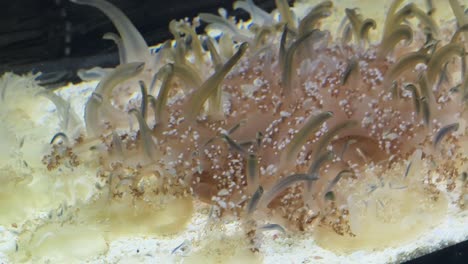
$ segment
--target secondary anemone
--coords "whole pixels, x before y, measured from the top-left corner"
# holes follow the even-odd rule
[[[151,53],[143,39],[123,13],[104,0],[71,0],[76,3],[97,7],[113,21],[121,37],[111,37],[118,44],[121,64],[110,72],[100,71],[103,77],[85,106],[85,131],[68,136],[72,149],[79,159],[84,146],[90,147],[106,175],[109,194],[115,198],[124,195],[143,196],[151,192],[193,197],[221,209],[222,215],[232,215],[261,222],[270,219],[291,229],[304,231],[317,227],[342,235],[367,237],[359,221],[387,221],[392,230],[401,229],[401,219],[413,214],[410,209],[416,200],[420,203],[419,212],[436,214],[444,211],[446,204],[435,183],[445,182],[448,191],[467,187],[458,178],[467,170],[466,133],[468,82],[465,59],[467,19],[456,0],[450,2],[457,22],[439,26],[433,10],[424,11],[413,3],[402,6],[402,1],[393,1],[387,13],[379,41],[375,41],[377,22],[359,13],[357,9],[345,9],[345,16],[336,35],[321,27],[336,9],[330,0],[308,7],[303,14],[289,7],[285,0],[277,0],[277,15],[273,16],[258,8],[251,0],[234,2],[234,6],[250,13],[251,21],[237,23],[223,12],[218,16],[203,13],[193,20],[171,21],[170,28],[175,40],[168,41]],[[208,35],[195,35],[201,20],[207,24]],[[60,152],[44,158],[45,163],[56,165]],[[415,215],[406,221],[421,221]],[[369,225],[378,229],[385,225]]]

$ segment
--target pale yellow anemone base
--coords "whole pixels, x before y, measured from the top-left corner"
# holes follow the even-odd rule
[[[349,253],[358,250],[369,250],[384,249],[388,247],[394,247],[417,238],[425,231],[435,227],[441,223],[447,215],[448,201],[444,195],[435,196],[420,186],[411,186],[403,189],[392,189],[389,187],[379,188],[370,193],[360,193],[350,196],[348,200],[349,212],[348,218],[350,227],[354,236],[346,235],[339,235],[329,228],[319,227],[315,232],[315,237],[318,244],[323,247],[336,252],[340,252]]]
[[[110,242],[121,237],[144,236],[159,236],[175,234],[183,230],[193,214],[193,203],[191,198],[178,198],[170,199],[163,204],[156,206],[140,200],[125,199],[117,201],[109,201],[105,197],[96,201],[79,206],[75,205],[76,209],[59,208],[49,215],[50,220],[36,227],[30,227],[20,233],[18,240],[18,253],[10,254],[14,259],[20,261],[32,260],[39,261],[50,259],[54,261],[79,260],[106,253]]]

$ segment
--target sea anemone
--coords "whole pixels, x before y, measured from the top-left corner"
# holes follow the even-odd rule
[[[105,38],[114,40],[119,48],[120,65],[111,70],[82,70],[81,77],[93,72],[101,78],[84,105],[84,125],[75,130],[77,118],[57,94],[41,93],[56,104],[63,125],[51,142],[51,152],[43,157],[43,163],[51,170],[96,161],[103,192],[112,200],[133,199],[134,204],[152,210],[149,204],[159,202],[162,195],[208,203],[218,212],[217,218],[239,218],[252,242],[251,249],[256,251],[259,232],[270,229],[313,234],[317,242],[325,247],[347,252],[361,248],[382,248],[414,237],[441,221],[447,210],[449,201],[446,194],[450,193],[461,211],[466,210],[468,157],[466,132],[468,85],[465,50],[468,37],[468,18],[456,0],[449,1],[456,18],[441,25],[436,19],[437,10],[425,10],[417,5],[396,0],[391,3],[383,23],[369,18],[358,9],[344,9],[345,16],[335,32],[325,26],[330,15],[338,10],[330,0],[314,5],[296,4],[302,8],[290,8],[285,0],[276,0],[277,10],[270,14],[255,6],[252,0],[234,2],[234,6],[249,13],[251,20],[237,22],[220,10],[220,16],[203,13],[193,20],[171,21],[169,28],[175,39],[150,49],[136,29],[120,10],[104,0],[71,0],[76,3],[97,7],[111,19],[119,35],[106,34]],[[207,35],[196,35],[200,22],[206,23]]]

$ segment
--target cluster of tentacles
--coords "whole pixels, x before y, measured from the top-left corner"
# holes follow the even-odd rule
[[[381,30],[374,20],[366,18],[355,9],[347,9],[336,34],[321,28],[334,9],[330,0],[308,8],[305,15],[295,14],[285,0],[277,0],[277,17],[260,9],[251,0],[234,2],[234,7],[247,11],[252,19],[248,22],[237,22],[222,11],[219,16],[201,13],[195,20],[172,21],[169,28],[174,37],[151,51],[135,28],[120,10],[103,0],[71,0],[77,3],[97,7],[109,17],[117,28],[119,35],[108,33],[103,38],[114,40],[118,47],[121,64],[114,69],[99,69],[84,70],[79,74],[86,80],[98,76],[100,81],[84,107],[85,129],[74,129],[76,122],[64,100],[49,95],[59,109],[62,105],[64,118],[63,131],[53,138],[53,153],[43,159],[51,170],[68,159],[75,163],[82,159],[97,159],[110,194],[117,197],[128,194],[138,197],[156,193],[167,193],[175,195],[192,195],[201,201],[213,204],[223,212],[250,218],[270,212],[302,230],[319,218],[323,224],[330,223],[336,232],[351,233],[344,222],[339,228],[339,221],[326,221],[327,216],[342,220],[347,213],[348,198],[353,193],[370,191],[386,184],[406,188],[405,184],[426,182],[430,193],[433,172],[437,172],[437,180],[452,182],[466,169],[466,132],[468,85],[465,48],[468,37],[468,19],[456,0],[450,2],[457,22],[442,27],[436,22],[434,10],[425,11],[414,4],[401,5],[401,0],[393,1]],[[208,36],[195,34],[200,21],[207,23]],[[373,40],[370,35],[380,35],[380,41]]]

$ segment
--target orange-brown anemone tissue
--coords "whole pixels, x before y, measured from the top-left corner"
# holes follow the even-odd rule
[[[466,55],[468,36],[468,18],[457,0],[449,0],[450,8],[435,8],[408,1],[394,0],[386,5],[386,14],[377,18],[372,11],[329,1],[312,4],[308,1],[299,1],[291,8],[285,0],[277,0],[277,9],[270,14],[257,7],[252,0],[234,2],[234,7],[248,11],[251,20],[237,22],[223,12],[218,15],[202,13],[197,18],[170,22],[170,31],[175,37],[151,51],[136,29],[120,10],[104,0],[71,0],[76,3],[94,6],[106,14],[117,28],[121,64],[115,68],[105,71],[83,107],[83,129],[75,130],[66,127],[53,140],[52,152],[42,160],[51,170],[80,163],[93,163],[98,174],[101,196],[83,211],[102,220],[109,217],[118,218],[119,213],[145,215],[144,210],[156,210],[155,219],[167,213],[172,218],[183,211],[180,229],[190,218],[193,204],[208,204],[219,213],[214,218],[239,220],[254,245],[261,230],[274,228],[297,234],[310,234],[318,245],[336,252],[351,252],[361,249],[382,249],[414,239],[443,221],[454,200],[461,212],[466,211],[468,157],[467,116],[468,82]],[[207,24],[205,36],[194,32],[201,22]],[[138,217],[124,216],[120,221],[132,223]],[[93,205],[108,211],[104,217]]]

